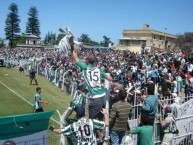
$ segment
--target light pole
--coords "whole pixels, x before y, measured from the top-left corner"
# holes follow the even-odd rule
[[[166,32],[167,28],[165,28],[165,33],[164,34],[165,36],[164,41],[164,45],[166,51]]]

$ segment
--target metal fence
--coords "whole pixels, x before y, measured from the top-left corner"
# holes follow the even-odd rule
[[[56,68],[47,64],[43,66],[41,61],[35,61],[35,62],[31,60],[27,59],[20,59],[20,60],[13,58],[5,58],[5,62],[4,62],[6,66],[9,65],[11,66],[22,67],[27,74],[29,74],[30,70],[32,69],[36,70],[37,74],[40,75],[44,76],[47,79],[52,83],[61,89],[63,92],[65,88],[64,84],[65,78],[64,79],[66,72],[67,74],[68,70],[64,70],[63,66],[62,68],[61,66]],[[71,81],[70,85],[67,88],[66,86],[66,90],[70,93],[69,94],[73,95],[77,88],[77,84],[76,81]]]
[[[181,136],[175,136],[173,140],[172,145],[193,145],[193,133],[192,132]]]
[[[167,106],[170,105],[172,108],[172,112],[176,118],[176,122],[179,132],[179,134],[174,135],[174,138],[171,145],[193,145],[193,105],[193,95],[191,95],[187,97],[189,97],[189,101],[185,102],[183,100],[187,99],[184,97],[179,97],[184,102],[180,104],[176,104],[175,101],[177,99],[171,96],[168,96],[167,99],[161,100],[160,98],[159,102],[164,102],[166,107]],[[162,107],[158,107],[158,114],[155,116],[157,116],[155,119],[153,128],[154,128],[153,136],[153,140],[155,145],[160,145],[163,137],[163,133],[161,130],[161,126],[159,121],[159,117],[160,115],[164,116],[165,114],[165,112],[163,108]],[[139,123],[138,117],[140,116],[140,109],[138,100],[136,96],[135,96],[133,101],[134,103],[132,111],[131,120],[128,121],[129,125],[131,129],[137,127],[138,127]],[[132,135],[132,139],[135,145],[137,145],[137,135]]]

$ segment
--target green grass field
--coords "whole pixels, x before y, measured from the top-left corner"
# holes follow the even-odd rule
[[[29,78],[28,76],[27,78],[25,73],[20,73],[18,69],[16,68],[7,69],[7,68],[0,67],[0,116],[7,116],[32,113],[33,109],[34,98],[35,90],[37,86],[35,85],[29,85]],[[39,85],[42,89],[42,100],[46,100],[50,102],[46,105],[43,105],[45,111],[55,110],[58,109],[61,113],[65,111],[65,109],[69,106],[69,102],[72,98],[65,92],[63,92],[49,81],[45,79],[45,78],[41,76],[37,76],[38,83]],[[52,134],[54,133],[49,132],[49,137],[50,145],[56,145],[59,139],[58,135]],[[55,120],[59,120],[58,116],[59,115],[55,112],[53,116],[52,116]],[[50,124],[52,124],[56,126],[58,126],[57,124],[50,120]],[[19,97],[23,98],[27,101],[25,101]],[[50,142],[50,136],[52,137]],[[29,103],[25,102],[28,101]]]
[[[2,116],[13,115],[27,113],[31,113],[33,109],[31,105],[24,101],[11,91],[3,85],[1,83],[5,84],[8,87],[16,93],[28,101],[32,104],[34,103],[34,98],[35,90],[37,86],[35,85],[29,85],[29,78],[28,76],[27,78],[25,73],[20,73],[17,68],[16,70],[15,68],[9,69],[1,67],[0,68],[0,101],[0,107],[1,105],[0,114]],[[44,109],[44,110],[48,111],[51,110],[55,110],[57,109],[62,112],[68,107],[71,98],[69,95],[62,91],[50,82],[43,77],[41,76],[37,76],[38,83],[39,85],[42,89],[42,100],[45,100],[49,101],[49,105],[43,105]],[[54,117],[58,115],[54,114]]]

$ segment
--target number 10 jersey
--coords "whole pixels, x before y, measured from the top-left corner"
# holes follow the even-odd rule
[[[103,130],[105,126],[104,122],[93,119],[80,118],[77,122],[71,124],[63,129],[61,129],[61,131],[63,134],[68,136],[74,134],[76,138],[77,142],[77,145],[95,145],[97,144],[96,135],[96,129]]]

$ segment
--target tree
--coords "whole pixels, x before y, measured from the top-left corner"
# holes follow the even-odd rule
[[[180,48],[181,49],[185,51],[190,52],[192,50],[193,46],[193,32],[187,32],[183,34],[180,34],[178,35],[177,44]]]
[[[105,39],[101,42],[100,43],[101,46],[108,47],[109,46],[109,42],[110,43],[114,44],[110,41],[110,37],[109,39],[108,37],[104,35],[103,38]]]
[[[48,45],[47,44],[55,45],[56,43],[56,34],[51,33],[53,32],[48,32],[45,37],[44,40],[44,44]]]
[[[26,25],[26,33],[30,33],[36,35],[36,36],[40,36],[40,25],[38,17],[38,9],[37,11],[36,7],[31,7],[28,13],[29,17],[27,22]]]
[[[184,36],[182,34],[178,34],[177,37],[178,37],[176,41],[176,43],[180,48],[184,45],[185,41],[184,40]]]
[[[1,38],[0,39],[0,48],[5,48],[5,41],[4,43],[5,40]]]
[[[91,40],[90,44],[93,45],[99,45],[99,43],[95,41]]]
[[[99,43],[93,40],[89,37],[90,36],[86,34],[82,34],[78,40],[81,42],[82,42],[88,45],[99,45]]]
[[[16,38],[17,44],[26,44],[26,34],[25,36],[22,32],[22,34]]]
[[[90,44],[91,40],[91,37],[90,39],[89,35],[86,34],[82,34],[78,40],[81,42]]]
[[[9,8],[10,12],[7,16],[5,23],[6,24],[5,29],[6,40],[9,40],[9,44],[12,49],[14,46],[14,42],[16,38],[18,35],[19,32],[20,34],[20,30],[19,23],[20,21],[18,13],[18,8],[16,4],[14,3],[13,3],[9,6],[8,10]]]

